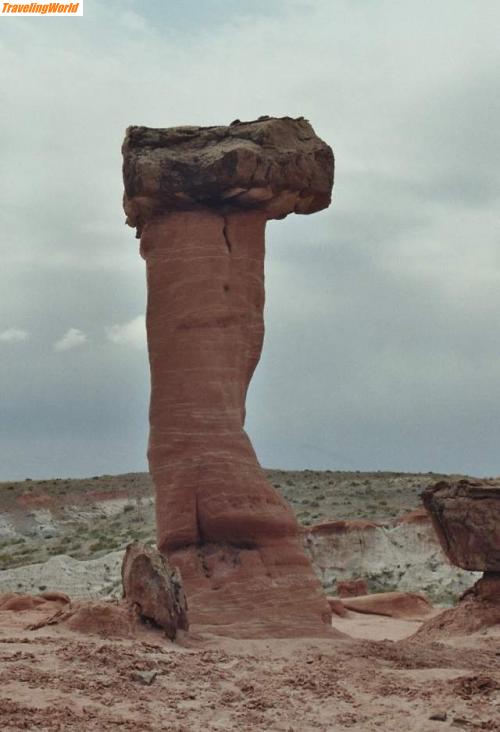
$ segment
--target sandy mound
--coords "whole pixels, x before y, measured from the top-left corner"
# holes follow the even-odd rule
[[[77,633],[100,636],[104,638],[134,638],[137,634],[137,629],[141,624],[137,614],[127,603],[114,600],[106,601],[88,601],[84,600],[72,602],[64,593],[59,593],[54,591],[38,596],[25,595],[17,593],[6,593],[0,596],[0,612],[6,613],[23,614],[36,610],[38,619],[25,628],[29,630],[36,630],[50,626],[64,626]],[[39,619],[42,612],[44,617]]]
[[[500,626],[500,607],[482,604],[470,600],[460,603],[454,608],[447,609],[435,617],[429,620],[415,633],[414,638],[418,639],[435,640],[458,636],[467,636],[495,626]]]
[[[103,638],[132,638],[136,636],[140,622],[138,617],[131,607],[124,602],[114,601],[76,601],[52,614],[47,615],[41,620],[29,626],[28,630],[36,630],[49,626],[63,626],[76,633],[99,636]]]
[[[465,593],[456,607],[446,610],[428,621],[418,630],[414,637],[415,639],[438,640],[445,638],[468,636],[489,629],[494,629],[499,632],[498,649],[500,653],[500,573],[491,576],[486,575]]]
[[[63,593],[53,592],[47,592],[37,596],[33,596],[19,593],[8,593],[0,594],[0,611],[14,611],[19,612],[41,608],[41,609],[59,607],[69,602],[69,597]]]
[[[135,634],[136,622],[128,606],[114,602],[104,602],[79,602],[71,605],[69,609],[64,613],[61,622],[74,632],[101,636],[105,638],[132,638]]]
[[[0,611],[15,611],[20,612],[27,610],[31,610],[41,605],[45,605],[45,599],[38,597],[33,597],[29,595],[25,595],[18,593],[6,593],[1,595],[0,596]]]

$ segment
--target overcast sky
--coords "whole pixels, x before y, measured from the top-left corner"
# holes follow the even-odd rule
[[[265,346],[248,398],[247,427],[262,463],[268,467],[462,472],[480,475],[500,475],[500,349],[499,134],[500,2],[490,0],[85,0],[83,18],[0,18],[0,249],[0,479],[93,475],[146,469],[148,371],[144,331],[145,287],[143,265],[133,231],[123,225],[120,145],[128,124],[166,127],[182,124],[221,124],[268,115],[305,116],[336,153],[334,200],[328,212],[269,223],[267,233]]]

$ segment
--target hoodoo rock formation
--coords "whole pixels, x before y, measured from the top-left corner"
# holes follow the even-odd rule
[[[128,225],[136,227],[142,256],[146,259],[148,288],[147,327],[151,380],[149,467],[155,484],[158,547],[181,572],[189,604],[190,623],[233,635],[304,635],[324,632],[331,618],[328,603],[301,545],[296,521],[290,508],[268,483],[244,429],[246,392],[261,354],[263,335],[265,225],[268,219],[280,219],[293,212],[308,215],[330,204],[334,164],[332,150],[316,136],[306,119],[264,117],[252,122],[236,122],[227,127],[129,128],[123,145],[125,194],[124,205]]]
[[[452,563],[468,570],[483,571],[483,577],[463,595],[458,606],[434,621],[432,627],[422,629],[422,634],[443,628],[475,631],[483,627],[500,624],[500,480],[463,479],[456,481],[442,481],[426,489],[422,495],[423,502],[430,515],[439,540],[447,556]]]

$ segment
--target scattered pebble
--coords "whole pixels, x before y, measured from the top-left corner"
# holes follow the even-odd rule
[[[430,717],[429,718],[430,720],[441,721],[443,722],[447,720],[447,713],[444,711],[437,711],[433,713],[432,713]]]
[[[132,680],[144,685],[150,686],[155,679],[157,675],[157,671],[134,671],[131,676]]]

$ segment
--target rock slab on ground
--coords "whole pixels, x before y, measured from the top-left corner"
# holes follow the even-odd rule
[[[171,639],[175,639],[178,630],[188,630],[189,626],[187,611],[187,604],[180,575],[177,569],[172,569],[165,558],[156,550],[135,541],[127,547],[123,560],[122,569],[123,594],[128,603],[136,607],[141,617],[164,629],[167,636]]]

